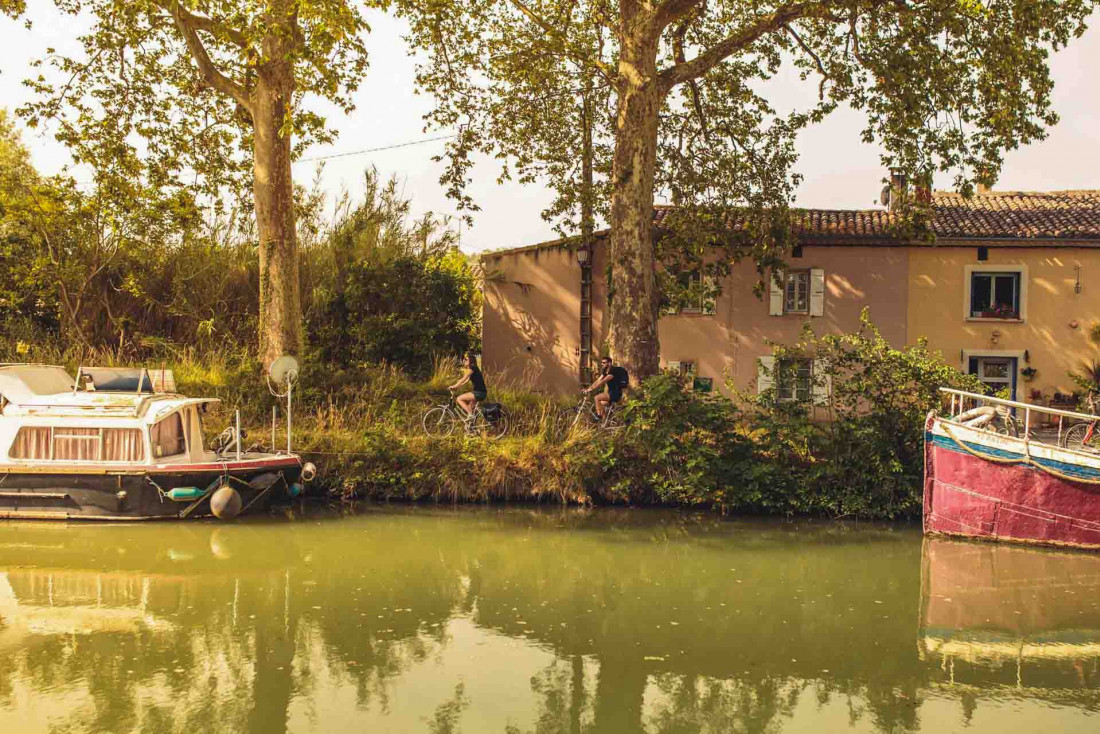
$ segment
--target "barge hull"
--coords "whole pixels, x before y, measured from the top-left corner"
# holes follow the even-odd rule
[[[925,439],[924,529],[926,533],[1001,540],[1044,545],[1100,550],[1100,458],[1048,445],[1024,444],[1023,440],[974,430],[932,415],[927,421]]]

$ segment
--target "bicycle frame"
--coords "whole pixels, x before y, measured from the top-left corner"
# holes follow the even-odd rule
[[[616,407],[614,403],[609,403],[606,415],[601,417],[595,407],[595,400],[590,393],[584,393],[577,404],[573,409],[579,414],[587,414],[591,420],[601,428],[606,429],[615,411]]]

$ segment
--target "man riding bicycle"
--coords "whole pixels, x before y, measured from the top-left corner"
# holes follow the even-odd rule
[[[619,402],[622,398],[624,388],[628,385],[629,379],[628,373],[624,368],[614,365],[610,356],[606,356],[601,359],[601,366],[600,377],[582,392],[587,394],[599,391],[606,386],[606,391],[598,393],[595,398],[595,405],[598,416],[604,419],[610,406]]]

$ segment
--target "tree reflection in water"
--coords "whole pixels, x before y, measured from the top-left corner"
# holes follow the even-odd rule
[[[889,732],[919,730],[929,702],[954,701],[956,725],[995,711],[1005,696],[1069,717],[1099,712],[1100,558],[943,541],[924,541],[912,530],[813,523],[763,523],[648,512],[439,511],[377,509],[349,519],[307,517],[285,522],[143,527],[0,525],[0,729],[49,720],[49,729],[76,731],[317,731],[368,726],[387,731],[551,733],[610,732],[780,732],[793,723]]]

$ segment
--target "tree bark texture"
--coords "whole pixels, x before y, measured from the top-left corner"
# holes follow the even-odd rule
[[[658,304],[654,266],[653,219],[654,190],[659,111],[663,100],[663,92],[658,83],[656,70],[657,42],[643,31],[630,29],[640,25],[624,17],[618,88],[617,130],[613,164],[613,185],[610,218],[611,239],[608,348],[615,362],[627,368],[635,379],[640,380],[659,372],[659,347],[657,329]]]
[[[291,163],[291,136],[287,119],[290,114],[294,89],[293,70],[278,39],[265,43],[265,56],[269,60],[258,69],[255,90],[251,99],[254,130],[254,196],[259,245],[259,328],[260,356],[265,366],[284,354],[301,354],[302,343],[299,269]]]

